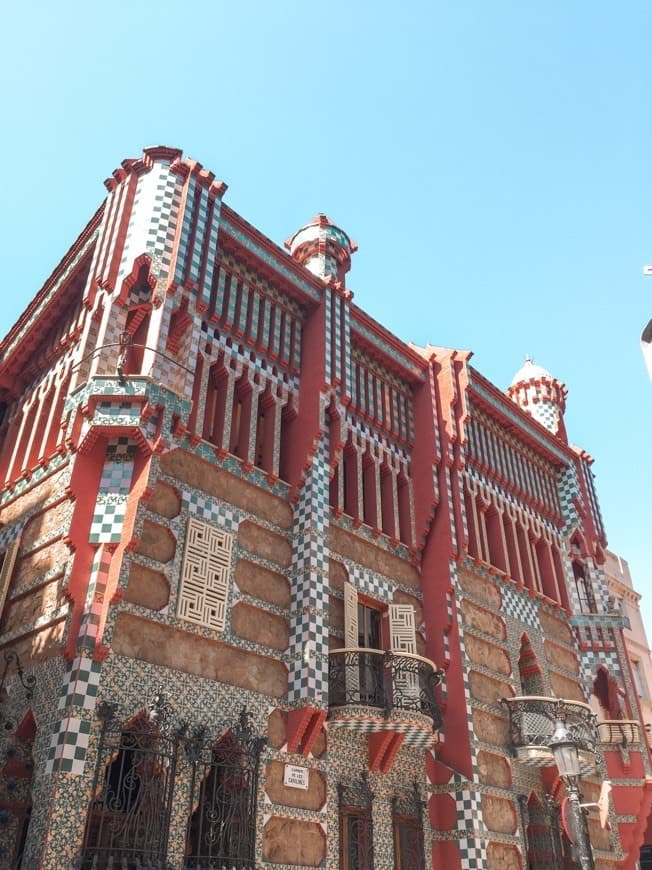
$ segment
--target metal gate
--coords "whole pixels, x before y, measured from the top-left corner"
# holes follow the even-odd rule
[[[171,728],[170,706],[160,690],[150,705],[126,724],[121,723],[117,714],[117,705],[104,702],[98,705],[97,712],[102,722],[92,793],[81,856],[77,864],[79,870],[169,870],[170,832],[174,819],[186,826],[182,865],[189,870],[247,870],[255,866],[255,822],[260,751],[266,740],[252,735],[250,714],[243,710],[237,723],[217,741],[208,737],[204,727],[196,727],[191,731],[187,724]],[[174,866],[178,866],[178,841],[175,850]]]

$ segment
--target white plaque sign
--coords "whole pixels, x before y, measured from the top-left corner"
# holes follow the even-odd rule
[[[306,790],[308,789],[309,777],[309,769],[307,768],[286,764],[284,770],[284,785],[288,787]]]

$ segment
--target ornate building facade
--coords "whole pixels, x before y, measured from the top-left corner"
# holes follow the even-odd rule
[[[345,281],[356,245],[323,214],[278,247],[222,202],[226,185],[175,149],[155,146],[113,172],[103,204],[0,346],[1,431],[0,491],[0,643],[6,662],[1,698],[0,846],[6,866],[28,868],[365,868],[549,868],[573,865],[560,811],[565,793],[549,745],[558,718],[571,725],[582,758],[585,801],[595,801],[603,778],[614,782],[607,829],[590,809],[588,822],[597,868],[634,867],[646,824],[651,774],[636,691],[624,648],[622,615],[610,605],[604,571],[606,542],[588,454],[569,445],[564,424],[565,386],[528,359],[505,394],[472,367],[469,352],[404,344],[355,304]]]

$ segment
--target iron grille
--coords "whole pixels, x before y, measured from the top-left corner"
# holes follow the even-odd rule
[[[424,836],[423,825],[423,804],[416,781],[411,791],[392,797],[392,822],[394,842],[394,863],[396,870],[425,870]]]
[[[142,870],[165,870],[172,799],[181,733],[169,733],[167,729],[169,708],[160,693],[147,711],[143,711],[123,727],[117,719],[117,705],[105,702],[98,704],[97,713],[102,722],[97,761],[80,865],[81,870]]]
[[[350,785],[338,784],[340,844],[340,870],[374,870],[373,833],[372,805],[374,796],[369,785],[367,771],[363,770],[359,781]]]
[[[125,725],[119,723],[116,704],[98,703],[98,715],[102,721],[97,760],[82,852],[76,866],[81,870],[171,870],[182,862],[185,870],[252,870],[255,866],[255,840],[258,775],[261,750],[266,740],[252,734],[251,714],[243,710],[237,723],[217,740],[210,738],[204,727],[196,727],[191,733],[185,724],[173,730],[170,725],[170,706],[160,691],[149,707]],[[185,826],[184,856],[170,854],[169,834],[173,818],[177,820],[181,817]]]
[[[243,710],[237,725],[216,742],[207,741],[203,729],[199,729],[184,745],[192,768],[190,791],[190,805],[185,867],[189,870],[243,870],[255,867],[255,838],[257,789],[260,752],[266,741],[253,735],[250,722],[250,715]]]

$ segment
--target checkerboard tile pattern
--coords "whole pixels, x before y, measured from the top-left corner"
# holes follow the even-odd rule
[[[348,564],[349,570],[349,581],[361,592],[378,601],[385,602],[391,602],[393,597],[393,587],[383,576],[375,573],[368,569],[354,563]]]
[[[0,553],[5,551],[19,538],[26,523],[25,517],[22,517],[18,520],[1,528],[0,531]]]
[[[232,533],[237,532],[240,520],[239,516],[227,503],[216,500],[195,490],[187,490],[182,493],[182,499],[184,508],[188,513],[206,522],[214,524]]]
[[[475,790],[465,789],[455,793],[457,813],[457,829],[468,832],[471,836],[462,837],[459,841],[461,864],[462,870],[479,870],[486,866],[486,841],[484,837],[486,830],[482,817],[481,794]]]
[[[536,605],[525,592],[519,592],[510,585],[506,585],[502,590],[503,609],[506,614],[537,629],[541,630],[540,622]]]
[[[289,699],[292,704],[307,700],[312,706],[326,706],[328,698],[328,656],[316,652],[328,649],[328,613],[327,608],[328,560],[327,533],[328,511],[328,433],[321,438],[295,509],[294,528],[294,547],[291,570],[292,583]]]
[[[84,771],[86,755],[89,743],[91,727],[91,722],[74,716],[68,716],[58,722],[58,727],[52,737],[45,768],[46,775],[58,772],[66,772],[81,775]]]
[[[565,521],[567,530],[571,527],[577,525],[580,519],[577,512],[577,508],[575,502],[581,503],[581,493],[575,467],[571,463],[562,468],[559,473],[558,487],[561,510]]]
[[[100,682],[101,664],[86,656],[80,655],[73,660],[68,667],[62,686],[58,706],[59,711],[73,706],[93,711],[95,707]]]
[[[591,690],[595,677],[600,666],[604,666],[608,670],[610,675],[618,682],[622,682],[622,675],[620,662],[617,650],[606,651],[602,650],[598,652],[591,650],[580,653],[580,669],[584,686],[588,692]]]
[[[126,438],[121,437],[110,441],[108,445],[89,537],[90,543],[118,543],[121,538],[126,508],[127,499],[130,489],[134,463],[135,445]]]

